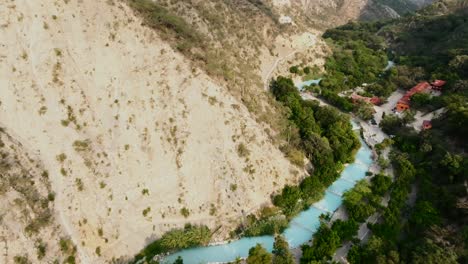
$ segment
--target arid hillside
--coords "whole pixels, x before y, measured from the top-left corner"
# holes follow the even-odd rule
[[[243,104],[232,96],[226,87],[219,85],[159,38],[155,32],[140,26],[141,22],[126,5],[92,1],[13,1],[0,5],[1,20],[0,61],[0,125],[39,158],[44,170],[48,171],[51,192],[56,193],[54,211],[68,228],[68,234],[89,263],[99,263],[98,259],[109,259],[122,256],[132,256],[153,238],[174,227],[180,227],[187,223],[203,223],[215,228],[221,224],[224,228],[216,235],[223,238],[236,225],[243,214],[256,210],[269,201],[270,194],[281,188],[286,183],[295,183],[303,174],[301,169],[290,164],[265,131],[265,127],[256,122]],[[17,252],[23,245],[9,240],[9,252]],[[10,225],[14,218],[4,218],[4,225]],[[27,237],[27,232],[19,228],[18,233]],[[30,175],[31,180],[37,181],[39,176]]]

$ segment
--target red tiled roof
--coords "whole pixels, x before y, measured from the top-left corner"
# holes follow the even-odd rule
[[[446,84],[446,81],[442,80],[436,80],[430,84],[432,84],[432,85],[437,87],[441,87]]]
[[[427,82],[421,82],[412,88],[408,91],[406,93],[398,102],[398,103],[405,104],[409,105],[411,96],[415,95],[414,94],[423,92],[430,88],[432,86]]]
[[[356,94],[352,94],[351,97],[353,100],[357,101],[359,100],[374,104],[379,104],[381,101],[379,97],[375,96],[371,98],[370,97],[366,97]]]

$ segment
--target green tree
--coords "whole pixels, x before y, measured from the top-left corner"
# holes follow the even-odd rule
[[[273,264],[294,264],[294,260],[293,256],[290,252],[288,242],[280,235],[275,236],[275,241],[273,247]]]
[[[332,225],[332,230],[333,230],[337,233],[340,238],[342,242],[350,240],[355,236],[356,236],[359,228],[359,224],[354,220],[352,219],[345,221],[339,219],[335,221],[334,221]]]
[[[301,197],[301,191],[299,187],[295,186],[285,186],[282,191],[282,193],[274,197],[273,202],[276,206],[278,206],[282,208],[284,214],[288,216],[293,215],[297,210],[298,201]]]
[[[453,249],[449,247],[441,247],[432,241],[433,240],[426,239],[424,243],[416,248],[416,249],[413,253],[412,263],[419,264],[438,264],[442,263],[447,264],[454,264],[458,263],[457,260],[457,256]]]
[[[246,260],[247,264],[271,264],[272,262],[272,255],[265,250],[260,244],[258,244],[254,247],[252,247],[249,251],[249,255],[247,259]]]
[[[391,185],[392,181],[391,178],[385,175],[381,174],[376,174],[371,180],[372,186],[371,184],[372,193],[380,196],[384,195],[387,191]]]
[[[430,103],[431,99],[431,97],[429,94],[425,93],[418,93],[411,96],[411,106],[418,109],[426,106]]]
[[[178,256],[176,260],[175,259],[174,264],[183,264],[183,260],[181,256]]]
[[[375,111],[373,107],[370,103],[365,103],[367,102],[360,101],[356,106],[355,112],[357,116],[364,120],[369,120],[372,118]]]
[[[433,225],[436,225],[440,223],[440,215],[439,213],[429,202],[425,201],[418,201],[415,206],[411,216],[410,220],[409,220],[413,227],[417,229],[424,229],[429,227]]]
[[[295,74],[299,73],[299,69],[298,66],[292,66],[292,68],[291,66],[289,70],[290,72],[291,73]]]

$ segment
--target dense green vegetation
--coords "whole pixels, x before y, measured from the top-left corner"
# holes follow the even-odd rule
[[[275,241],[273,245],[273,250],[271,254],[269,253],[259,244],[249,250],[249,255],[247,259],[246,258],[246,263],[251,264],[294,264],[294,258],[292,254],[289,249],[289,246],[287,242],[280,234],[275,237]]]
[[[154,241],[144,248],[140,253],[136,255],[132,263],[136,263],[141,260],[145,260],[149,261],[155,256],[159,254],[178,250],[191,247],[206,245],[209,243],[212,234],[209,228],[205,226],[186,225],[183,229],[175,229],[166,233],[159,239]]]
[[[289,249],[289,245],[287,241],[280,235],[275,236],[275,240],[272,253],[273,253],[273,264],[294,264],[294,258],[292,254]]]
[[[348,117],[338,112],[336,109],[328,107],[319,107],[316,102],[302,100],[299,93],[291,80],[280,76],[276,80],[272,82],[271,90],[277,100],[283,103],[290,111],[289,117],[291,124],[299,132],[296,134],[291,134],[289,138],[289,144],[295,148],[301,149],[314,166],[311,176],[305,179],[300,186],[287,186],[283,189],[282,193],[274,197],[273,201],[275,205],[281,208],[283,212],[287,217],[291,217],[320,198],[323,193],[324,188],[332,183],[338,176],[345,163],[352,161],[355,152],[360,145],[358,138],[354,133]]]
[[[395,51],[395,59],[401,66],[395,70],[413,73],[413,78],[399,78],[393,81],[401,87],[406,87],[420,79],[441,79],[449,81],[443,89],[443,96],[438,98],[425,95],[412,96],[412,106],[423,111],[429,111],[443,107],[447,110],[439,117],[432,121],[433,128],[418,134],[411,128],[406,126],[411,119],[411,114],[406,114],[402,118],[392,115],[386,115],[380,125],[385,132],[394,135],[392,142],[386,142],[385,146],[393,144],[394,148],[391,158],[396,178],[390,188],[391,194],[388,207],[384,209],[381,222],[370,226],[373,234],[367,244],[353,246],[348,255],[348,260],[353,263],[466,263],[468,259],[468,236],[466,203],[467,191],[464,184],[468,179],[468,164],[466,135],[468,131],[468,66],[468,10],[457,5],[460,1],[439,1],[434,5],[420,12],[418,16],[410,16],[394,21],[381,30],[379,34],[387,38],[391,49]],[[376,176],[372,181],[383,187],[389,185],[388,179]],[[382,193],[381,187],[371,188],[373,193]],[[410,196],[411,186],[417,190],[416,196]]]
[[[337,249],[341,246],[343,242],[351,240],[357,233],[359,225],[356,221],[352,220],[345,221],[337,220],[330,226],[323,222],[317,231],[314,235],[313,242],[311,246],[307,245],[303,245],[302,248],[303,253],[300,262],[301,264],[313,263],[314,260],[317,264],[321,261],[325,261],[330,260],[333,255]]]
[[[349,216],[349,218],[354,220],[358,222],[362,222],[364,221],[375,212],[375,207],[378,203],[377,197],[374,197],[369,184],[366,180],[360,180],[353,189],[347,192],[343,196],[343,203],[345,206]]]
[[[345,221],[339,219],[331,223],[323,222],[314,236],[312,246],[306,245],[302,246],[303,254],[301,259],[301,263],[310,263],[314,261],[329,261],[332,257],[338,248],[348,241],[354,241],[359,227],[359,223],[363,222],[377,210],[382,210],[383,207],[380,204],[381,197],[389,190],[391,183],[391,179],[387,176],[379,174],[371,178],[371,184],[365,180],[360,181],[350,190],[343,195],[344,198],[343,203],[348,213],[349,219]],[[373,190],[379,190],[374,193]]]
[[[248,223],[245,223],[245,226],[241,226],[237,233],[243,233],[243,235],[249,237],[258,236],[266,234],[275,234],[280,233],[287,228],[288,222],[286,218],[280,215],[279,216],[275,210],[275,213],[270,215],[262,215],[258,218],[253,215],[249,215],[247,218]]]

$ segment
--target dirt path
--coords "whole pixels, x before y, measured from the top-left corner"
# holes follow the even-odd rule
[[[297,44],[299,47],[283,56],[280,57],[275,60],[267,74],[263,77],[264,83],[264,90],[268,90],[269,86],[269,83],[273,73],[274,73],[279,64],[280,64],[289,58],[293,57],[296,53],[304,51],[313,46],[316,44],[316,36],[310,33],[305,33],[301,36],[298,36],[296,40],[292,41],[294,42],[298,42],[301,44]],[[304,42],[302,43],[299,42]]]
[[[292,52],[282,57],[276,59],[267,75],[266,76],[264,80],[264,90],[268,90],[271,77],[271,76],[276,69],[279,63],[283,62],[283,61],[292,56],[298,52],[300,52],[297,50]]]

